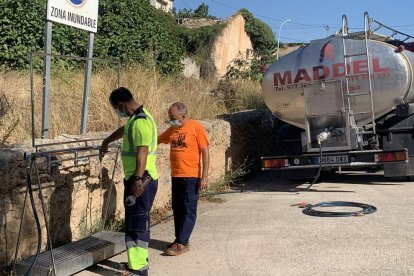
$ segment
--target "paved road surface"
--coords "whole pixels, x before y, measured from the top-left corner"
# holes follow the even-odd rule
[[[226,203],[218,204],[201,204],[197,224],[191,240],[191,251],[181,256],[175,257],[163,256],[162,252],[166,244],[173,240],[173,223],[171,219],[155,226],[151,230],[152,239],[150,243],[150,276],[180,275],[184,276],[225,275],[390,275],[414,275],[414,182],[391,182],[376,174],[354,174],[338,175],[313,186],[309,191],[303,190],[308,184],[292,183],[277,179],[273,173],[264,174],[249,181],[244,192],[229,193],[222,196]],[[313,217],[302,214],[301,209],[290,205],[303,201],[313,203],[338,200],[353,201],[371,204],[379,208],[376,213],[360,217],[333,218]],[[124,253],[78,274],[78,276],[97,275],[116,275],[119,270],[118,262],[127,261]]]

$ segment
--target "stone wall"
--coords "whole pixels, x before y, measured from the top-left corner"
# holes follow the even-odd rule
[[[268,110],[252,110],[250,111],[244,111],[220,116],[220,118],[230,124],[231,136],[230,146],[226,154],[228,162],[229,162],[228,167],[234,169],[243,164],[248,166],[248,169],[253,173],[259,173],[261,170],[261,156],[271,156],[278,153],[278,139],[280,127],[283,123],[279,120]]]
[[[211,57],[217,71],[216,74],[219,79],[227,73],[227,68],[233,60],[246,54],[246,50],[252,50],[253,46],[249,36],[245,31],[245,21],[242,15],[238,14],[227,19],[227,25],[220,36],[217,38],[213,47],[212,55]]]
[[[200,67],[201,66],[197,65],[196,61],[188,57],[186,57],[182,59],[181,62],[184,68],[182,73],[185,77],[190,78],[199,79],[200,77]]]
[[[105,213],[107,213],[107,219],[121,220],[124,216],[123,207],[123,182],[122,164],[119,160],[113,180],[112,175],[116,154],[109,154],[104,157],[102,175],[102,189],[100,189],[99,172],[99,162],[97,157],[90,157],[88,161],[81,158],[76,166],[73,161],[62,161],[60,165],[48,167],[44,164],[39,164],[39,172],[52,241],[54,247],[62,245],[78,239],[88,233],[89,229],[99,227]],[[0,149],[0,267],[13,260],[25,195],[27,182],[26,171],[27,163],[23,160],[24,153],[32,153],[32,148],[29,143],[17,145],[9,148]],[[211,167],[210,181],[222,176],[225,172],[227,162],[226,157],[226,152],[230,144],[230,125],[226,122],[221,120],[203,121],[210,140]],[[160,145],[158,152],[159,187],[153,209],[162,208],[169,204],[170,198],[170,186],[169,145]],[[20,246],[18,259],[34,254],[37,246],[36,229],[32,210],[28,201],[25,208]],[[42,232],[42,248],[46,249],[46,232],[36,183],[33,186],[37,211],[40,217]],[[91,135],[79,137],[62,136],[52,142],[60,142],[91,138]],[[73,153],[64,155],[56,155],[51,160],[62,160],[73,156]],[[106,137],[107,133],[94,134],[92,138],[101,138]],[[84,143],[74,143],[69,147],[84,146]],[[58,146],[47,148],[47,150],[57,149]],[[39,162],[44,161],[40,157]]]
[[[211,77],[219,79],[227,73],[228,67],[234,59],[238,58],[245,57],[247,50],[252,50],[253,46],[249,36],[245,31],[245,21],[242,15],[237,14],[225,20],[226,26],[221,33],[216,39],[212,47],[212,51],[210,59],[204,61],[199,67],[195,62],[189,58],[185,58],[181,61],[184,67],[183,75],[187,77],[200,78],[198,77],[209,78]],[[184,27],[191,28],[197,28],[221,23],[221,20],[203,19],[183,19],[178,22]]]

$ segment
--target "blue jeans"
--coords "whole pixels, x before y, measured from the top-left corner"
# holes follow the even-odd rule
[[[175,233],[175,242],[185,245],[187,245],[196,222],[197,205],[199,197],[199,178],[191,177],[172,177],[172,206],[174,219]]]

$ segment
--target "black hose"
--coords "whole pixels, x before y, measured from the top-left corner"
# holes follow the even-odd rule
[[[327,202],[323,202],[312,205],[310,204],[305,207],[302,212],[307,215],[313,216],[326,217],[339,217],[358,216],[362,215],[369,214],[376,212],[377,208],[374,206],[362,203],[342,201],[331,201]],[[323,211],[319,211],[312,209],[316,207],[354,207],[361,208],[361,210],[352,212]]]
[[[27,188],[29,191],[29,196],[32,208],[35,221],[37,229],[37,237],[38,241],[37,245],[37,249],[35,257],[31,265],[28,270],[24,275],[26,276],[33,275],[32,271],[37,261],[40,254],[41,246],[41,228],[36,208],[33,195],[32,184],[31,178],[33,162],[34,162],[32,159],[32,161],[29,172],[27,174]]]
[[[319,162],[319,166],[318,171],[312,182],[306,189],[307,190],[311,188],[317,181],[319,179],[322,167],[322,144],[320,141],[319,143],[320,157]]]

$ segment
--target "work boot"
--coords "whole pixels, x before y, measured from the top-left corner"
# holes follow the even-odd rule
[[[176,256],[180,255],[189,251],[189,245],[185,245],[178,243],[174,243],[171,247],[166,250],[165,253],[166,254],[170,256]]]

